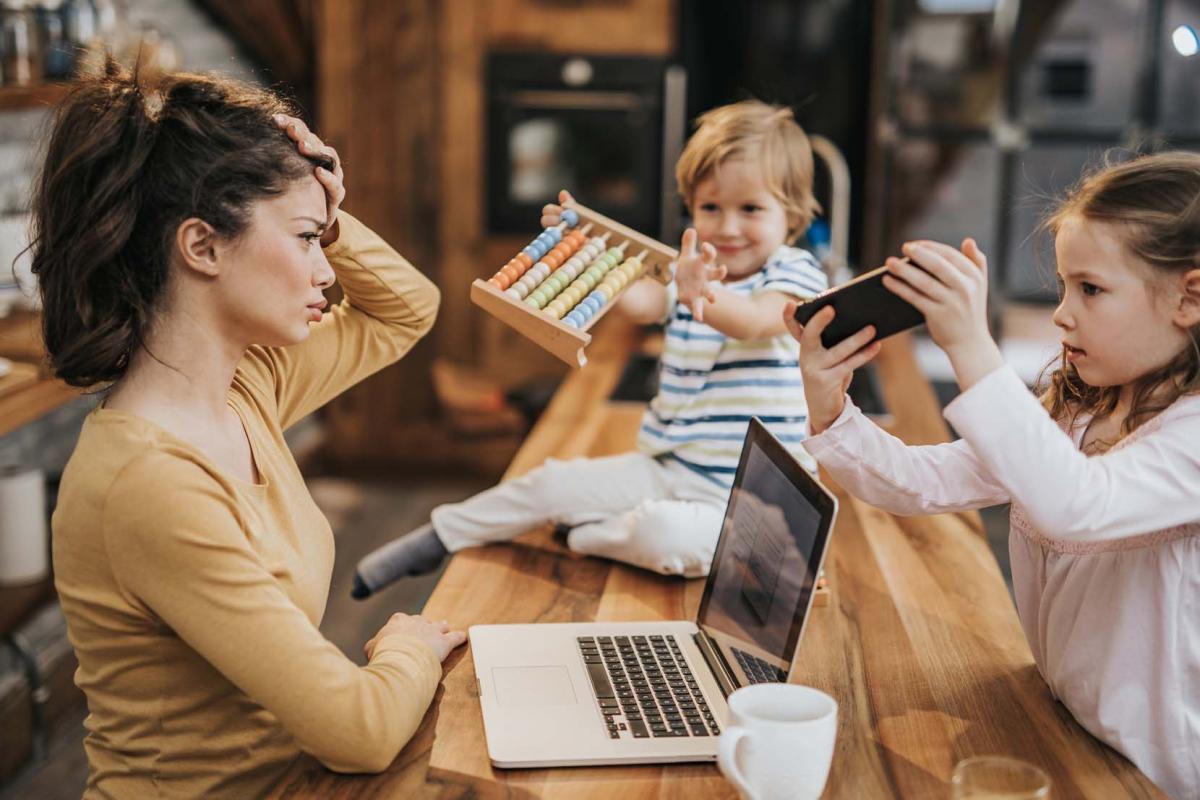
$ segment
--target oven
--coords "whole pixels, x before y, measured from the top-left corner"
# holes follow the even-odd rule
[[[683,70],[663,58],[494,52],[487,58],[487,223],[489,234],[529,233],[535,227],[543,204],[554,201],[560,187],[569,190],[581,203],[636,230],[670,241],[678,237],[682,209],[675,192],[674,167],[685,138],[685,80]]]

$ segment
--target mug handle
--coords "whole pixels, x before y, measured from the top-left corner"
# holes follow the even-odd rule
[[[718,765],[725,776],[735,787],[742,798],[756,798],[755,793],[742,774],[737,762],[737,755],[738,745],[750,734],[748,730],[736,727],[727,727],[718,739]]]

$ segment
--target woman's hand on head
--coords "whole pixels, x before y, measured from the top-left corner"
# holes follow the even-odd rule
[[[544,229],[559,224],[564,206],[568,203],[573,201],[571,194],[564,189],[559,192],[557,205],[552,203],[544,205],[541,216],[541,224]]]
[[[711,283],[722,280],[727,273],[726,266],[716,264],[717,252],[711,244],[706,242],[697,249],[698,234],[694,228],[687,228],[682,237],[680,255],[675,267],[674,278],[678,294],[678,302],[688,307],[696,321],[704,322],[704,307],[706,303],[714,303],[716,298]]]
[[[444,661],[451,651],[466,642],[466,634],[461,631],[452,631],[447,621],[431,622],[419,615],[412,616],[396,612],[371,640],[364,645],[364,652],[369,662],[372,658],[378,641],[388,635],[398,634],[418,639],[431,647],[440,661]]]
[[[315,177],[325,190],[327,201],[326,228],[321,238],[321,246],[327,246],[337,240],[338,230],[336,214],[345,197],[344,173],[338,152],[311,132],[302,120],[282,114],[276,114],[274,120],[296,144],[298,151],[306,157],[324,157],[330,160],[333,166],[332,170],[318,166],[315,170]]]
[[[820,433],[831,425],[843,411],[846,393],[852,378],[854,370],[871,360],[880,351],[880,341],[872,341],[876,332],[873,326],[868,326],[830,348],[824,346],[820,336],[836,315],[832,306],[827,306],[816,313],[806,325],[802,325],[793,317],[797,303],[789,302],[783,310],[784,322],[792,336],[800,343],[799,359],[811,429],[814,434]]]

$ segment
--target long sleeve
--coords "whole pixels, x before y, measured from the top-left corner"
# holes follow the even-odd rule
[[[987,376],[946,406],[945,416],[964,437],[987,468],[1023,508],[1033,525],[1045,535],[1058,540],[1100,542],[1173,527],[1200,520],[1200,404],[1189,398],[1162,412],[1161,417],[1146,424],[1155,426],[1105,454],[1087,457],[1052,419],[1011,368],[1003,366]]]
[[[980,508],[1008,502],[1008,495],[1003,485],[995,480],[968,442],[961,440],[940,445],[910,446],[871,423],[847,396],[844,411],[829,428],[804,440],[803,447],[850,493],[883,510],[902,515],[932,514]]]
[[[371,230],[344,211],[338,211],[339,239],[324,250],[345,296],[312,329],[309,338],[299,344],[285,348],[250,347],[238,369],[239,377],[275,395],[280,424],[284,429],[356,383],[397,360],[430,330],[435,320],[440,299],[438,288]]]
[[[389,636],[380,641],[369,664],[359,668],[324,637],[271,573],[247,532],[244,508],[233,501],[219,482],[197,464],[151,450],[126,465],[109,490],[103,512],[104,541],[115,578],[128,603],[164,625],[249,698],[275,716],[302,749],[337,771],[379,771],[386,767],[413,734],[433,696],[441,676],[441,665],[428,645],[407,636]],[[193,687],[181,686],[169,691],[190,692]]]

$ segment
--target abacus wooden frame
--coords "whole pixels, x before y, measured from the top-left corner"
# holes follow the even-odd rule
[[[592,338],[588,331],[608,312],[635,281],[631,281],[596,313],[583,329],[575,328],[519,300],[515,300],[483,279],[476,279],[471,286],[470,299],[490,314],[573,367],[583,367],[587,362],[585,351]],[[575,202],[569,202],[564,207],[574,209],[579,217],[579,225],[592,224],[589,238],[609,232],[611,246],[627,239],[632,247],[646,249],[646,267],[641,277],[652,277],[667,286],[672,278],[671,264],[678,259],[678,251]],[[627,256],[636,254],[636,250],[626,252]]]

